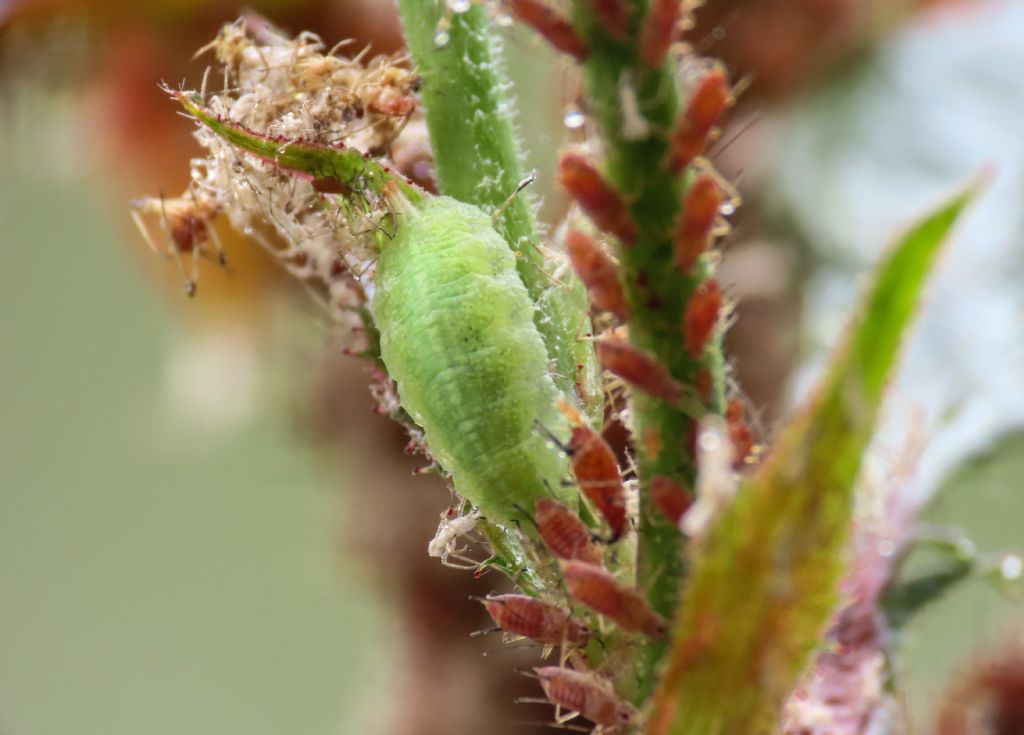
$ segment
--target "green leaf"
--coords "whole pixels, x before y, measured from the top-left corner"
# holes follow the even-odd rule
[[[675,629],[668,663],[657,691],[647,730],[653,735],[754,735],[776,731],[781,707],[819,642],[837,601],[837,583],[842,572],[853,508],[853,493],[863,455],[872,436],[887,380],[897,361],[901,341],[914,314],[923,287],[946,235],[975,192],[973,186],[926,218],[903,237],[878,270],[875,284],[866,296],[860,316],[813,397],[779,434],[770,455],[757,473],[741,486],[737,498],[694,550],[692,571]]]

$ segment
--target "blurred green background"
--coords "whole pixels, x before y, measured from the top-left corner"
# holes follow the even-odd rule
[[[395,650],[399,614],[354,553],[339,554],[337,536],[345,521],[344,476],[297,426],[296,395],[307,389],[305,365],[315,361],[325,339],[314,320],[296,310],[271,316],[269,348],[259,351],[260,395],[227,429],[211,430],[174,411],[169,374],[183,337],[182,306],[138,265],[148,254],[132,231],[119,170],[98,166],[81,94],[14,76],[0,87],[0,489],[0,735],[112,735],[178,733],[381,733],[403,665]],[[908,695],[919,731],[923,731],[950,678],[1008,631],[1021,629],[1022,605],[979,579],[960,586],[911,626],[903,642]],[[1008,438],[956,472],[928,512],[928,519],[961,527],[986,551],[1024,547],[1024,438]],[[515,41],[510,48],[523,87],[525,133],[542,168],[563,134],[556,126],[563,100],[546,100],[552,88],[534,82],[549,61],[531,43]],[[553,75],[547,82],[571,102],[574,88]],[[185,128],[161,98],[157,110]],[[843,76],[835,76],[822,87],[842,91]],[[171,265],[148,262],[173,281]],[[144,77],[141,88],[154,92],[157,78]],[[744,152],[744,140],[760,141],[754,130],[731,152]],[[509,667],[499,658],[483,662],[489,667]],[[1020,333],[1020,321],[999,327]]]
[[[0,730],[4,735],[238,733],[256,734],[358,732],[387,689],[384,658],[388,649],[388,622],[372,590],[354,571],[338,566],[334,543],[339,505],[327,471],[296,434],[286,391],[279,386],[238,429],[209,436],[168,415],[165,398],[167,361],[178,327],[121,247],[128,225],[126,207],[113,208],[103,182],[62,146],[44,153],[51,140],[75,140],[76,111],[69,97],[47,98],[25,89],[0,127],[0,225],[0,572]]]

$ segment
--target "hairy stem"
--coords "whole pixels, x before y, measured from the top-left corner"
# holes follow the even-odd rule
[[[721,414],[724,402],[724,367],[717,339],[697,361],[685,349],[681,327],[687,302],[706,275],[701,268],[687,276],[674,267],[674,225],[686,187],[686,179],[668,169],[669,137],[681,106],[670,66],[650,70],[643,64],[632,41],[616,41],[605,30],[590,0],[575,0],[574,20],[592,50],[585,66],[588,99],[605,144],[605,175],[628,203],[638,230],[635,243],[618,251],[631,309],[630,342],[655,355],[679,383],[694,386],[699,369],[708,368],[714,379],[710,410]],[[633,406],[642,486],[638,574],[640,587],[647,591],[652,608],[669,617],[677,607],[684,570],[682,538],[677,528],[646,503],[650,477],[664,475],[684,486],[692,487],[695,470],[689,439],[693,430],[693,416],[665,401],[635,392]],[[664,643],[649,643],[638,653],[639,699],[652,691],[654,666],[664,653]],[[624,120],[629,113],[622,101],[631,96],[649,132],[641,137],[626,137]],[[629,5],[634,25],[645,14],[647,2],[636,0]]]

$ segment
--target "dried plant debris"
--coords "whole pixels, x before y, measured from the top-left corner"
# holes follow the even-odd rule
[[[207,154],[191,162],[191,181],[186,192],[178,199],[146,198],[133,203],[137,220],[153,248],[180,260],[189,294],[195,291],[198,259],[210,254],[213,218],[225,214],[233,227],[266,248],[294,276],[310,288],[338,322],[360,326],[372,286],[366,278],[376,260],[377,238],[391,234],[392,207],[380,193],[288,171],[276,161],[243,152],[207,125],[198,126],[195,136]],[[215,40],[196,55],[212,52],[219,68],[208,70],[200,93],[171,93],[192,101],[212,118],[255,139],[298,144],[316,149],[345,148],[374,159],[388,154],[408,122],[416,117],[419,78],[401,58],[382,56],[367,59],[367,49],[348,59],[342,53],[347,41],[327,50],[318,37],[306,32],[291,40],[261,20],[249,16],[223,28]],[[220,81],[220,91],[210,91]]]

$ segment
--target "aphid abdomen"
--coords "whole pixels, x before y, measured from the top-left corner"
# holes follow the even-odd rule
[[[516,508],[532,508],[537,498],[548,495],[544,481],[555,488],[566,470],[565,458],[534,429],[537,420],[549,426],[559,425],[558,391],[548,372],[548,353],[533,320],[533,304],[516,271],[514,256],[482,210],[441,196],[404,215],[396,238],[383,244],[377,268],[377,288],[372,311],[381,336],[381,354],[391,376],[396,380],[403,406],[424,430],[431,453],[452,476],[456,490],[492,522],[505,523],[522,516]]]

